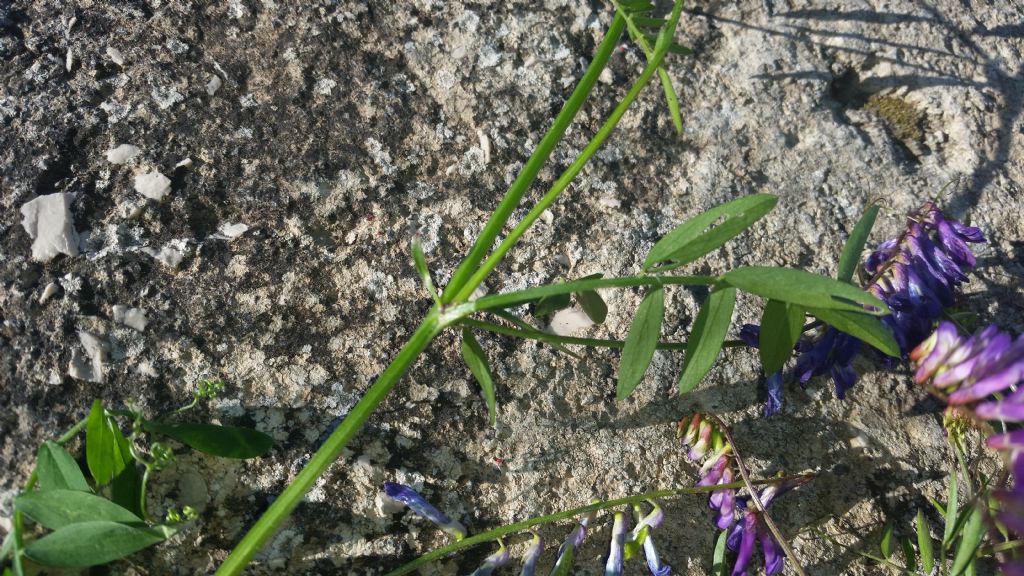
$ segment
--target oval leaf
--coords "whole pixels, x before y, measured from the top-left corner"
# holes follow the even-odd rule
[[[839,261],[837,278],[844,282],[851,282],[864,247],[879,212],[879,206],[870,206],[865,212],[855,226],[845,244]]]
[[[870,314],[828,309],[808,308],[809,313],[838,330],[844,332],[861,340],[892,357],[899,357],[901,353],[899,346],[889,328],[879,320],[879,318]]]
[[[94,402],[87,421],[86,432],[86,448],[87,464],[91,474],[98,485],[102,486],[106,484],[123,471],[132,458],[127,449],[127,443],[115,420],[106,415],[101,401],[97,399]]]
[[[760,329],[759,350],[764,373],[770,375],[780,370],[789,358],[803,330],[804,312],[800,307],[775,300],[769,300],[763,312]]]
[[[606,320],[608,311],[607,305],[602,298],[596,291],[590,290],[575,293],[578,302],[580,306],[590,319],[596,324],[602,324]],[[603,277],[603,274],[598,273],[581,278],[580,280],[598,279]]]
[[[140,528],[110,521],[101,520],[72,524],[59,529],[29,544],[25,550],[26,555],[33,560],[42,564],[59,567],[84,567],[102,564],[118,559],[164,540],[174,531],[168,528]]]
[[[696,387],[713,365],[722,347],[730,325],[736,298],[736,288],[729,286],[725,286],[713,290],[701,308],[688,340],[684,365],[679,384],[679,394],[688,393]]]
[[[24,513],[45,528],[56,529],[72,524],[96,520],[104,520],[129,523],[142,521],[141,519],[128,510],[104,498],[91,493],[74,490],[57,489],[25,493],[15,498],[15,505],[17,510]]]
[[[797,269],[770,267],[741,267],[727,273],[722,277],[725,282],[747,292],[767,298],[794,304],[809,308],[841,310],[882,315],[889,313],[887,305],[872,295],[849,284]],[[878,312],[872,312],[864,307],[873,307]]]
[[[664,289],[659,286],[653,288],[647,293],[639,306],[624,344],[620,361],[617,391],[617,400],[623,400],[629,396],[642,379],[653,357],[660,335],[664,309]]]
[[[91,492],[89,485],[78,464],[64,448],[53,442],[47,441],[40,445],[37,454],[37,461],[36,470],[40,486],[44,489],[67,489]]]
[[[930,535],[930,531],[925,517],[923,511],[918,510],[916,521],[916,525],[918,548],[922,562],[922,568],[925,574],[931,574],[934,566],[934,560],[933,543]]]
[[[173,424],[149,421],[144,421],[143,426],[147,431],[168,436],[202,452],[217,456],[242,459],[257,457],[266,454],[272,446],[274,440],[269,436],[254,429],[208,424],[193,424],[189,423]]]
[[[570,294],[567,293],[563,294],[558,294],[544,297],[538,300],[534,308],[533,315],[537,317],[545,316],[566,308],[570,305],[571,301]]]
[[[464,360],[482,389],[489,414],[489,419],[492,426],[496,424],[496,399],[493,381],[490,368],[484,351],[474,336],[468,329],[464,329],[462,335],[461,351]]]
[[[670,265],[659,267],[659,271],[673,269],[693,261],[719,247],[748,228],[772,209],[778,201],[777,197],[769,194],[753,194],[715,207],[679,225],[658,241],[649,253],[644,263],[644,269],[649,270],[661,262],[673,262]]]
[[[984,514],[980,506],[975,506],[963,529],[960,542],[955,554],[951,575],[958,576],[964,573],[975,560],[975,554],[985,535],[985,529]]]

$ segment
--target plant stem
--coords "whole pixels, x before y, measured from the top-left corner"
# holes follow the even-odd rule
[[[467,318],[459,322],[463,325],[494,333],[526,339],[531,339],[554,344],[571,344],[594,347],[619,348],[624,347],[624,341],[620,340],[587,338],[563,336],[536,331],[509,327],[490,322]],[[686,350],[687,342],[659,342],[656,349],[669,350]],[[740,347],[747,345],[741,341],[727,341],[723,343],[723,347]]]
[[[728,442],[732,447],[733,456],[740,474],[752,500],[775,539],[793,565],[797,573],[801,576],[807,576],[794,552],[780,530],[771,518],[753,487],[749,474],[729,429],[717,415],[711,414],[716,423]]]
[[[588,97],[613,52],[625,28],[625,20],[617,13],[586,71],[560,112],[489,219],[468,254],[460,264],[442,295],[442,303],[447,304],[455,300],[456,294],[462,292],[467,280],[490,249],[498,235],[548,159]]]
[[[661,285],[714,285],[720,279],[709,276],[630,276],[632,277],[598,278],[559,283],[513,292],[485,296],[466,304],[472,312],[496,309],[502,309],[537,300],[542,297],[612,287],[631,287]]]
[[[744,482],[739,481],[728,484],[698,487],[685,487],[659,490],[612,500],[595,502],[582,507],[521,521],[468,537],[427,553],[387,574],[385,576],[399,576],[409,573],[430,562],[442,558],[451,553],[479,544],[489,542],[506,535],[522,531],[537,525],[573,518],[595,511],[608,509],[623,505],[637,504],[647,500],[687,495],[706,493],[728,488],[741,488],[745,486]],[[756,480],[749,483],[756,485],[773,484],[802,477],[803,475]]]
[[[437,334],[450,323],[443,320],[436,306],[430,312],[395,358],[310,459],[299,473],[256,522],[216,572],[218,576],[238,575],[270,537],[277,531],[315,482],[340,455],[342,451],[399,380],[411,367]]]
[[[629,91],[577,158],[552,186],[544,196],[515,227],[465,284],[460,288],[452,301],[461,302],[468,300],[474,291],[503,259],[507,252],[513,248],[519,239],[550,206],[570,184],[612,133],[625,113],[658,70],[665,55],[665,50],[659,50],[654,53],[646,66]],[[663,31],[671,36],[675,29],[674,21]],[[676,2],[675,11],[681,7],[681,2]],[[673,15],[678,19],[678,14],[674,11]],[[622,17],[617,14],[616,21]]]

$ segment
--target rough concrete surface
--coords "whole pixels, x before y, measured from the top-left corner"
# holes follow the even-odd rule
[[[442,286],[582,73],[612,14],[604,2],[372,2],[15,0],[0,4],[0,514],[9,518],[11,499],[30,474],[36,446],[84,416],[93,397],[155,414],[186,402],[199,379],[221,376],[229,387],[204,415],[224,423],[256,426],[277,440],[269,457],[249,462],[217,460],[180,449],[177,463],[154,484],[151,507],[192,504],[202,517],[171,542],[111,566],[115,574],[196,574],[211,571],[409,336],[429,304],[410,263],[408,241],[419,232],[437,280]],[[779,194],[779,207],[752,230],[681,272],[718,273],[741,264],[789,265],[834,274],[841,245],[868,201],[884,205],[873,241],[897,234],[906,213],[930,198],[988,234],[962,305],[1014,332],[1024,331],[1022,296],[1024,8],[1018,1],[979,2],[716,0],[687,3],[676,39],[696,52],[668,63],[682,102],[685,135],[676,137],[658,86],[649,87],[594,162],[486,285],[494,293],[595,273],[634,274],[654,241],[681,221],[714,205],[755,191]],[[675,421],[698,407],[728,420],[756,476],[816,469],[822,477],[778,502],[773,511],[810,574],[882,574],[845,546],[873,546],[887,517],[907,526],[927,495],[939,496],[950,455],[943,438],[938,405],[913,385],[904,366],[892,371],[861,360],[862,378],[845,402],[836,399],[828,382],[788,387],[783,413],[761,420],[758,363],[752,350],[730,349],[693,395],[672,395],[683,356],[659,351],[645,381],[627,402],[613,400],[618,352],[585,352],[582,362],[533,342],[482,335],[497,381],[499,424],[489,428],[483,401],[460,358],[454,334],[439,338],[254,564],[253,574],[377,574],[445,542],[441,534],[410,515],[383,513],[376,494],[385,479],[410,483],[473,531],[643,490],[692,484],[697,476],[673,438]],[[663,557],[680,574],[707,574],[715,535],[704,497],[665,501],[668,520],[655,534]],[[643,54],[626,42],[539,181],[549,184],[577,154],[644,64]],[[73,194],[70,210],[80,249],[37,261],[20,210],[39,196]],[[670,289],[664,338],[684,340],[704,292]],[[623,338],[641,291],[606,291],[609,322],[583,333]],[[612,522],[603,515],[583,549],[580,573],[600,573]],[[481,546],[435,567],[439,573],[466,573],[491,550]],[[757,321],[761,302],[741,296],[735,323]],[[545,528],[549,564],[568,524]],[[813,526],[833,535],[832,543],[806,533]]]

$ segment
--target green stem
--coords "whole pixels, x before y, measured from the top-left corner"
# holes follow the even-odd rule
[[[442,558],[457,551],[483,543],[490,542],[500,537],[525,530],[534,526],[577,517],[591,512],[608,509],[623,505],[637,504],[648,500],[686,495],[706,493],[729,488],[741,488],[745,486],[744,482],[738,481],[733,483],[710,486],[677,488],[659,490],[612,500],[595,502],[581,507],[514,523],[471,536],[427,553],[389,573],[385,576],[400,576],[414,571],[425,564]],[[773,484],[802,477],[805,475],[791,476],[757,480],[750,482],[755,485]]]
[[[665,55],[665,50],[660,50],[655,52],[642,72],[629,91],[577,158],[553,185],[545,195],[515,227],[464,285],[459,290],[452,301],[461,302],[468,300],[474,291],[503,259],[507,252],[513,248],[519,239],[533,224],[557,199],[582,170],[611,134],[625,113],[657,71]],[[674,32],[674,25],[665,31],[670,35]],[[676,2],[676,8],[681,7],[681,2]],[[622,16],[617,15],[615,19],[619,20]]]
[[[467,303],[466,306],[473,312],[495,309],[502,309],[534,301],[542,297],[605,288],[616,288],[661,285],[713,285],[719,281],[718,277],[704,276],[636,276],[634,277],[598,278],[559,283],[512,292],[486,296]]]
[[[504,326],[490,322],[467,318],[460,321],[461,324],[467,326],[494,333],[526,339],[531,339],[554,344],[571,344],[594,347],[619,348],[624,347],[624,341],[620,340],[587,338],[563,336],[530,330],[526,330]],[[665,350],[686,350],[687,342],[658,342],[657,349]],[[723,347],[741,347],[747,345],[741,341],[727,341],[723,343]]]
[[[533,183],[575,117],[586,101],[615,48],[625,28],[625,22],[621,15],[616,15],[583,76],[558,115],[489,219],[468,254],[458,267],[441,297],[442,303],[447,304],[455,300],[455,295],[462,292],[467,280],[487,253],[524,195]]]
[[[454,320],[443,318],[436,306],[430,312],[395,358],[310,459],[306,465],[256,522],[216,572],[218,576],[236,575],[241,573],[252,558],[266,542],[280,527],[316,481],[339,456],[345,447],[401,378],[411,367],[437,334]]]

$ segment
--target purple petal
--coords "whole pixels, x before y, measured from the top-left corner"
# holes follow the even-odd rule
[[[742,529],[737,556],[732,572],[732,576],[740,576],[746,574],[746,569],[752,558],[756,541],[756,525],[758,517],[757,513],[749,510],[744,516],[742,525]]]
[[[420,494],[410,487],[397,483],[385,482],[383,486],[385,494],[389,497],[401,502],[408,506],[412,511],[437,525],[443,530],[453,536],[456,540],[460,540],[466,536],[466,529],[461,523],[451,520],[423,498]]]
[[[643,546],[648,567],[653,576],[668,576],[671,572],[671,567],[662,563],[655,547],[652,536],[648,535],[644,541]]]
[[[972,385],[962,388],[951,394],[948,399],[948,403],[953,405],[966,403],[982,399],[992,394],[1003,391],[1021,380],[1022,365],[1018,364],[1011,364],[1000,369],[996,373],[986,377]]]
[[[1007,433],[991,436],[987,438],[986,443],[990,448],[998,450],[1016,450],[1024,448],[1024,428]]]
[[[984,402],[977,405],[974,411],[978,417],[987,420],[1003,420],[1013,422],[1019,422],[1024,421],[1024,403],[1016,402],[1011,402],[1007,400]]]
[[[770,576],[782,573],[784,566],[785,556],[780,546],[770,533],[760,529],[758,535],[762,545],[762,550],[764,557],[765,575]]]
[[[615,512],[609,555],[606,565],[605,576],[621,576],[623,564],[623,553],[627,529],[626,528],[625,515],[620,512]]]
[[[544,550],[544,540],[534,531],[531,543],[523,557],[523,565],[519,576],[534,576],[538,562]]]
[[[748,346],[754,348],[759,348],[759,335],[760,329],[759,325],[751,324],[743,324],[739,332],[739,339],[743,341]]]
[[[972,267],[976,266],[976,260],[970,249],[965,242],[963,237],[957,231],[948,221],[942,220],[937,223],[937,227],[939,239],[943,246],[953,259],[963,266]],[[980,230],[972,229],[971,235],[981,235]],[[960,227],[965,230],[969,227]]]
[[[841,400],[845,399],[846,391],[853,387],[857,379],[857,373],[850,365],[834,365],[831,372],[833,381],[835,385],[836,393],[837,398]]]
[[[783,381],[781,370],[768,377],[766,381],[768,400],[764,412],[764,417],[770,417],[778,412],[782,406]]]
[[[481,565],[473,572],[471,576],[491,576],[497,569],[506,564],[509,560],[509,553],[502,540],[498,539],[499,549],[487,557]]]

